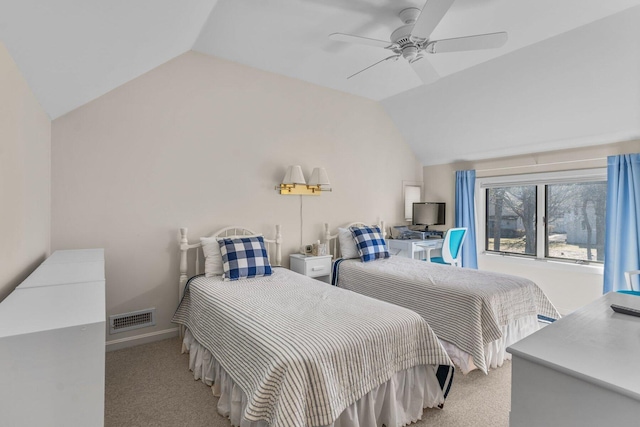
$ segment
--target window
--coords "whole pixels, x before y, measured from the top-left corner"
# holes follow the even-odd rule
[[[553,258],[603,262],[604,258],[605,214],[607,183],[602,181],[596,182],[561,184],[550,184],[545,186],[546,198],[545,232],[546,248],[545,253],[546,257]]]
[[[487,189],[486,242],[486,250],[490,251],[531,255],[536,255],[536,231],[537,193],[535,184],[524,186],[512,186],[491,188]]]
[[[483,188],[484,218],[484,251],[510,255],[569,261],[580,263],[602,263],[604,259],[605,216],[606,196],[606,170],[595,170],[537,174],[481,179],[479,185]]]

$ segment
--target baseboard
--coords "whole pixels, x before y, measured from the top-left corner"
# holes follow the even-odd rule
[[[178,335],[179,330],[177,327],[169,329],[151,332],[146,334],[137,335],[129,337],[108,341],[105,344],[105,348],[107,352],[140,345],[173,337]]]

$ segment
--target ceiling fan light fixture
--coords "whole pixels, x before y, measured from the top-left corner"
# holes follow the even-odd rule
[[[414,46],[407,46],[402,48],[402,54],[403,58],[410,62],[412,62],[417,58],[418,54],[418,49]]]
[[[412,64],[424,58],[425,57],[423,51],[419,51],[415,58],[411,61],[409,62]]]

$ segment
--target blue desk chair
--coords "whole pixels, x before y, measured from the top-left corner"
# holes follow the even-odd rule
[[[431,250],[427,250],[426,258],[425,261],[430,262],[452,265],[457,267],[461,267],[461,248],[464,242],[468,228],[453,228],[448,230],[444,238],[443,245],[441,251],[441,257],[431,257]]]
[[[636,270],[632,271],[628,271],[624,273],[626,282],[629,288],[629,290],[620,290],[616,292],[632,295],[639,296],[640,296],[640,290],[634,290],[634,289],[631,276],[634,275],[640,275],[640,270]]]

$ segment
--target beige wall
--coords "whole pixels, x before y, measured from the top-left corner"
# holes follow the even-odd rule
[[[442,230],[454,226],[455,170],[476,169],[478,179],[483,177],[606,167],[606,157],[611,155],[640,152],[640,141],[628,141],[618,143],[582,148],[471,162],[464,162],[424,167],[425,200],[447,202],[447,224]],[[590,302],[602,295],[602,269],[588,266],[567,266],[563,268],[553,263],[544,263],[481,253],[484,248],[478,247],[478,263],[480,269],[495,271],[522,276],[533,280],[539,285],[561,312],[565,314]]]
[[[326,167],[334,192],[303,198],[303,243],[310,243],[321,237],[322,223],[329,220],[333,228],[350,221],[399,221],[402,217],[402,180],[422,180],[422,168],[383,109],[375,102],[190,51],[53,122],[52,249],[106,247],[108,315],[156,306],[159,321],[156,327],[129,332],[130,336],[174,327],[169,321],[177,304],[178,263],[177,228],[187,226],[192,241],[221,227],[242,224],[273,237],[275,224],[282,224],[285,256],[300,246],[300,196],[280,196],[273,187],[281,181],[289,164],[300,164],[308,177],[314,165]],[[128,336],[124,333],[107,337],[112,340]]]
[[[0,42],[0,237],[0,302],[44,259],[49,251],[50,223],[50,159],[51,123],[47,115],[38,103],[4,45]]]

